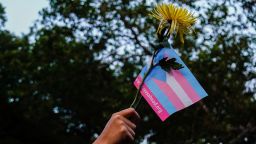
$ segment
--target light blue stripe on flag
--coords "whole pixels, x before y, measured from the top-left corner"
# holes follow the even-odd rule
[[[156,66],[156,67],[152,69],[152,70],[148,76],[147,78],[151,78],[150,79],[154,77],[155,78],[157,79],[165,82],[166,80],[166,73],[160,66]]]
[[[147,71],[147,66],[144,66],[142,70],[139,75],[141,75],[142,79]]]

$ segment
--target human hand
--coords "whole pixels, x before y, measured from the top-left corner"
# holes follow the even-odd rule
[[[100,135],[93,144],[119,144],[133,141],[135,136],[135,132],[136,124],[140,118],[140,117],[136,111],[133,108],[129,108],[113,114]]]

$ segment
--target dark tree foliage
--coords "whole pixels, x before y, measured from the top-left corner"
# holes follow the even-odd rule
[[[145,63],[145,59],[152,53],[157,44],[156,33],[157,22],[148,16],[149,11],[160,1],[132,0],[49,0],[49,6],[40,12],[41,19],[36,22],[29,34],[18,37],[5,30],[3,26],[5,21],[4,9],[0,4],[0,144],[38,144],[53,143],[57,144],[90,143],[96,138],[113,112],[129,107],[135,93],[135,89],[132,83],[141,68]],[[148,143],[174,144],[195,143],[256,143],[256,137],[256,86],[255,82],[256,78],[255,68],[256,38],[255,26],[256,4],[254,0],[247,0],[209,1],[201,0],[199,1],[178,1],[174,3],[188,7],[197,14],[198,18],[194,33],[185,39],[185,44],[180,43],[178,37],[170,41],[171,45],[175,48],[206,90],[209,96],[202,101],[174,114],[162,123],[144,100],[139,104],[138,111],[143,120],[137,130],[136,143],[141,143],[147,136]]]
[[[6,20],[6,18],[4,14],[5,14],[4,8],[0,3],[0,28],[2,28],[3,27]]]

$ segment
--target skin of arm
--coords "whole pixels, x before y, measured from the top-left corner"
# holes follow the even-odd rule
[[[110,119],[107,123],[104,129],[100,135],[94,142],[93,144],[121,144],[134,141],[136,125],[140,119],[140,117],[138,113],[132,108],[128,108],[121,111],[117,112],[112,115]]]

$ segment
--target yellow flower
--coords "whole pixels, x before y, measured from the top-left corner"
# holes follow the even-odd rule
[[[169,38],[171,34],[175,32],[178,34],[179,34],[181,42],[184,43],[183,35],[187,33],[191,30],[191,26],[196,22],[196,17],[186,9],[177,7],[172,4],[159,4],[161,5],[157,5],[151,13],[150,15],[159,20],[160,22],[157,32],[157,33],[161,33],[163,29],[167,28],[167,32],[166,34]]]

